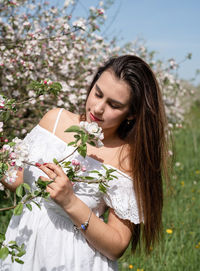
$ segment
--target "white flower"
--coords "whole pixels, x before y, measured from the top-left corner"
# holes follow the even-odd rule
[[[3,130],[3,122],[0,122],[0,132],[4,131]]]
[[[74,2],[73,0],[65,0],[64,7],[68,7],[71,3],[73,6]]]
[[[97,142],[97,147],[99,148],[104,146],[103,142],[101,140],[97,140],[96,144]]]
[[[2,151],[12,151],[12,149],[8,144],[4,144],[6,145],[3,145],[2,149],[4,150]]]
[[[5,174],[5,178],[6,176],[5,181],[6,183],[11,184],[15,182],[17,177],[17,169],[13,167],[11,167]]]
[[[31,97],[35,97],[36,95],[35,91],[31,90],[28,92],[28,96]]]
[[[18,90],[14,90],[16,91],[13,91],[13,96],[18,97],[16,96],[20,96],[20,92]]]
[[[4,186],[0,181],[0,190],[3,191],[4,191]]]
[[[3,96],[1,94],[0,97],[0,108],[3,108],[5,105],[5,100]]]
[[[3,146],[3,150],[9,152],[10,164],[11,166],[14,165],[17,167],[23,167],[24,165],[24,161],[27,161],[28,159],[28,145],[25,143],[20,139],[16,137],[11,141],[16,144],[12,147],[9,146],[11,145],[6,144]]]
[[[12,81],[13,80],[13,76],[11,75],[6,75],[6,79],[9,81]]]
[[[73,93],[69,94],[68,98],[69,96],[69,101],[73,104],[75,104],[77,100],[77,96],[74,94]]]
[[[97,147],[102,147],[103,145],[104,144],[100,141],[104,139],[104,136],[102,132],[102,128],[98,126],[99,125],[95,122],[87,123],[89,122],[82,122],[84,121],[80,122],[80,127],[84,129],[89,135],[93,135],[95,137],[91,140],[96,142],[93,143],[95,143]]]
[[[80,19],[74,22],[73,21],[73,26],[79,28],[83,29],[84,31],[86,29],[85,22],[86,21],[82,18],[80,18]]]
[[[57,106],[61,106],[65,103],[61,100],[58,100],[57,105]]]

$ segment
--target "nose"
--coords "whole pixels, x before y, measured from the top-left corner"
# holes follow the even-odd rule
[[[94,109],[94,113],[98,115],[99,115],[103,114],[105,109],[105,105],[104,101],[100,101],[102,102],[98,102],[95,107]]]

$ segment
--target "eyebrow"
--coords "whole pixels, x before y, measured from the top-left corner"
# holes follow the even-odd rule
[[[116,100],[112,99],[109,98],[110,101],[119,105],[119,106],[123,106],[122,107],[126,105]],[[96,88],[102,95],[103,93],[101,89],[98,85],[97,83],[96,85]]]

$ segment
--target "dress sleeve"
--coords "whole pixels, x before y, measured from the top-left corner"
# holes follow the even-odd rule
[[[133,187],[133,181],[128,176],[124,176],[120,174],[117,174],[118,179],[116,179],[109,181],[109,186],[107,189],[107,191],[103,197],[105,202],[108,207],[112,208],[117,216],[122,219],[128,220],[135,224],[139,224],[142,221],[139,216],[138,208],[134,190]]]

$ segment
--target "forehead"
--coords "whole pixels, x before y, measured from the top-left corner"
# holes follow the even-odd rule
[[[127,103],[130,99],[131,94],[130,87],[125,81],[116,77],[113,71],[109,70],[107,70],[102,73],[100,77],[96,82],[96,83],[100,89],[103,93],[105,95],[111,98],[112,99],[118,100],[121,102]]]

